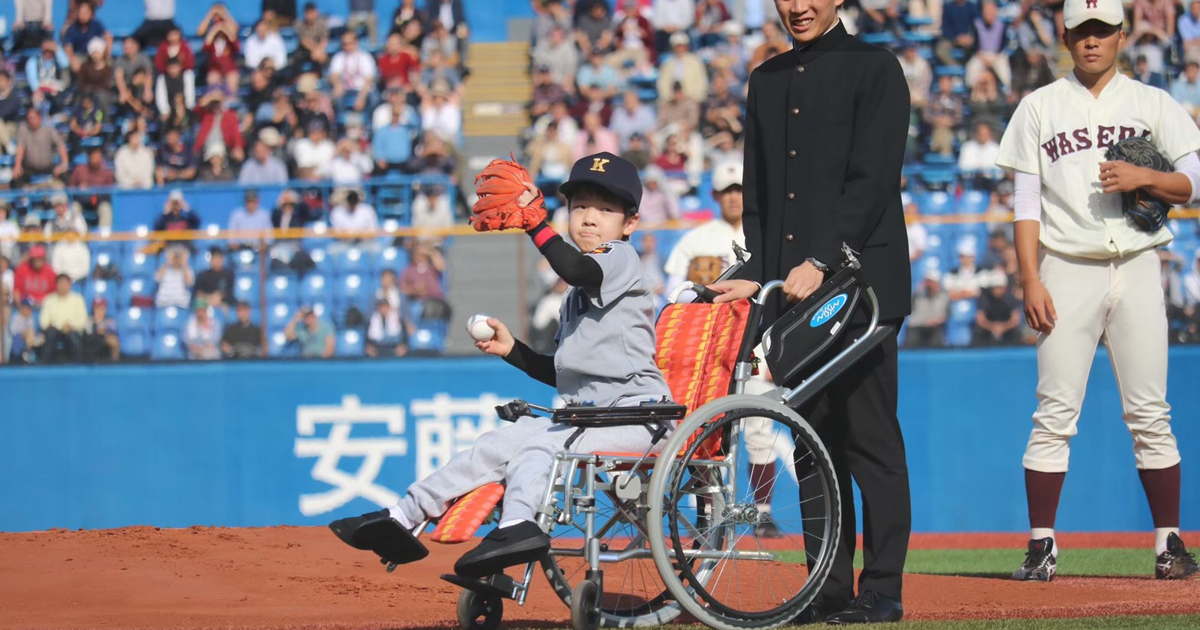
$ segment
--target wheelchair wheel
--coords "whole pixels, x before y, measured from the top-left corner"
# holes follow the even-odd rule
[[[673,600],[652,559],[644,525],[647,510],[644,491],[637,497],[621,498],[612,484],[621,484],[628,474],[600,473],[610,487],[597,489],[596,518],[597,536],[603,558],[611,558],[622,553],[641,557],[635,557],[618,561],[603,561],[601,567],[604,572],[604,592],[599,595],[600,625],[607,627],[639,627],[664,625],[679,616],[681,609]],[[573,555],[548,555],[542,561],[542,568],[554,591],[567,606],[574,608],[574,592],[586,582],[587,564],[583,557],[583,538],[574,526],[560,526],[554,531],[552,549],[571,551]],[[649,475],[642,471],[634,482],[644,489],[649,483]]]
[[[600,590],[597,584],[590,580],[585,580],[578,583],[573,590],[571,605],[570,604],[572,626],[573,630],[595,630],[599,628],[601,619],[599,610]]]
[[[664,529],[663,535],[649,537],[653,558],[671,594],[687,612],[709,626],[725,630],[774,628],[791,622],[818,594],[831,568],[840,527],[839,486],[829,456],[814,431],[799,415],[783,404],[761,396],[733,395],[708,403],[681,422],[661,452],[678,456],[661,458],[651,478],[647,521]],[[721,455],[708,454],[713,439],[722,441]]]
[[[503,614],[503,599],[498,596],[490,596],[469,590],[462,590],[457,603],[457,618],[461,630],[497,630],[502,620]]]

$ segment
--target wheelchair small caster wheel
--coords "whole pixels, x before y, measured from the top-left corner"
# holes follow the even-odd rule
[[[585,580],[578,583],[573,590],[570,609],[573,630],[597,630],[600,625],[600,590],[597,584],[590,580]]]
[[[460,594],[457,604],[457,616],[460,630],[497,630],[502,620],[503,612],[503,599],[498,595],[486,595],[472,590],[463,590]]]

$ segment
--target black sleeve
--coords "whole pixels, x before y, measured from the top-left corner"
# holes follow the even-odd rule
[[[571,286],[580,287],[592,294],[596,293],[602,285],[604,276],[601,266],[594,260],[567,244],[564,239],[544,223],[529,232],[535,243],[545,236],[542,230],[549,230],[552,235],[548,239],[542,240],[539,249],[557,275]]]
[[[533,378],[552,387],[556,387],[556,373],[553,356],[539,354],[519,340],[515,340],[514,347],[505,358],[506,362],[520,369]]]
[[[743,217],[743,231],[745,239],[746,249],[751,256],[737,277],[763,284],[765,271],[763,266],[764,250],[763,228],[762,224],[765,219],[759,199],[766,196],[764,183],[765,165],[760,164],[759,154],[757,98],[755,91],[754,79],[752,75],[747,99],[746,116],[744,128]]]
[[[891,53],[874,60],[874,74],[867,77],[865,87],[855,107],[853,142],[840,198],[827,209],[827,220],[810,222],[807,227],[813,231],[811,256],[827,265],[834,265],[842,260],[841,244],[845,243],[859,251],[871,231],[878,223],[892,195],[898,190],[908,134],[910,99],[908,87],[898,60]]]

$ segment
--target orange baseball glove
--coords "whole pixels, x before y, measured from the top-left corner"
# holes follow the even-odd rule
[[[547,214],[543,196],[535,186],[536,196],[528,205],[520,206],[518,199],[530,190],[532,182],[529,172],[514,159],[509,160],[497,159],[487,165],[475,180],[478,199],[472,209],[471,223],[477,231],[487,231],[513,229],[530,230],[546,220]]]

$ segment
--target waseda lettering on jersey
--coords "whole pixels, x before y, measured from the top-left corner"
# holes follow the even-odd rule
[[[1040,146],[1054,164],[1061,158],[1079,151],[1093,148],[1092,134],[1088,128],[1082,128],[1069,132],[1060,132]],[[1133,127],[1121,126],[1106,126],[1102,125],[1097,127],[1095,134],[1095,145],[1098,149],[1111,147],[1114,143],[1137,135],[1137,129]],[[1151,134],[1149,130],[1143,130],[1140,135],[1148,139]]]

